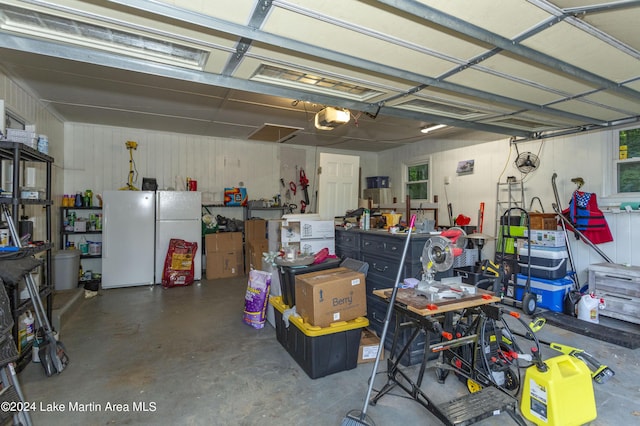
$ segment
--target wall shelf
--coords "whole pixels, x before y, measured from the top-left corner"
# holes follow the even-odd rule
[[[44,253],[43,277],[39,292],[46,310],[45,314],[51,323],[53,306],[52,277],[52,245],[51,208],[53,204],[51,194],[52,168],[53,158],[21,143],[10,141],[0,141],[0,159],[10,161],[12,166],[12,180],[11,197],[0,197],[0,203],[10,205],[11,215],[13,222],[17,228],[19,221],[19,208],[28,205],[42,205],[44,209],[45,225],[45,243],[40,245],[24,247],[20,251],[26,251],[28,256],[40,253]],[[46,177],[45,178],[44,199],[33,199],[16,197],[21,191],[20,185],[25,163],[37,163],[44,164]],[[20,300],[20,285],[15,285],[6,287],[11,305],[14,324],[12,332],[15,343],[19,344],[20,315],[34,308],[31,299]],[[31,345],[21,348],[17,363],[17,369],[21,370],[31,359]],[[0,163],[0,176],[2,169],[2,163]]]

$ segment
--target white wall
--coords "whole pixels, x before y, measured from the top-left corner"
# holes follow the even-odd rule
[[[62,121],[48,110],[45,105],[40,102],[37,96],[33,94],[26,88],[22,86],[15,80],[0,71],[0,99],[4,99],[4,107],[22,119],[25,123],[35,125],[37,133],[47,135],[49,140],[49,155],[53,157],[55,161],[52,168],[52,193],[55,194],[61,191],[63,179],[62,168],[60,160],[63,151],[64,141],[64,129]],[[44,217],[40,206],[26,206],[25,212],[34,222],[34,240],[46,240]],[[46,175],[44,165],[34,163],[29,165],[36,168],[36,186],[43,188],[46,182]],[[57,233],[58,216],[57,209],[52,208],[52,234],[54,238]],[[3,169],[7,168],[7,162],[2,163]]]
[[[58,195],[91,189],[96,193],[120,188],[126,184],[129,171],[129,153],[125,146],[126,141],[131,140],[138,142],[138,149],[132,152],[139,176],[136,186],[141,187],[142,177],[155,177],[160,188],[176,187],[177,176],[182,181],[189,177],[198,181],[198,190],[210,194],[221,201],[224,188],[238,186],[242,181],[247,189],[249,199],[271,198],[280,192],[280,144],[150,131],[143,129],[135,129],[76,123],[65,123],[64,177],[64,191]],[[316,187],[316,172],[319,152],[332,152],[360,156],[364,176],[377,173],[377,154],[323,149],[288,144],[284,146],[301,149],[306,152],[306,174],[310,182],[310,198]]]
[[[578,175],[586,181],[583,191],[596,193],[602,210],[611,200],[603,196],[610,193],[608,170],[614,159],[612,146],[615,130],[588,132],[540,141],[521,143],[517,146],[520,152],[529,151],[539,155],[541,161],[538,169],[523,177],[514,167],[516,151],[506,138],[490,142],[475,141],[427,140],[380,153],[378,160],[380,175],[390,175],[393,195],[403,200],[404,192],[401,183],[403,179],[403,164],[423,160],[430,160],[432,187],[431,194],[439,196],[439,221],[441,225],[450,225],[447,216],[447,202],[452,204],[454,218],[461,213],[471,217],[471,225],[477,225],[478,210],[481,202],[485,202],[484,233],[496,236],[496,221],[497,182],[506,182],[506,176],[513,176],[523,180],[525,191],[525,208],[528,209],[533,196],[540,197],[545,212],[553,212],[552,205],[555,201],[551,182],[552,174],[557,173],[556,181],[561,207],[566,208],[576,186],[570,180]],[[640,264],[640,252],[631,250],[633,239],[638,237],[638,231],[629,231],[640,228],[640,214],[606,214],[607,220],[614,236],[614,242],[600,245],[599,248],[615,261],[622,263]],[[582,282],[586,282],[586,271],[589,264],[604,261],[598,254],[584,243],[573,240],[571,245],[576,267]],[[475,159],[474,173],[466,175],[455,175],[458,161]],[[495,246],[488,243],[483,252],[483,257],[493,257]],[[444,176],[450,177],[450,184],[445,187]],[[534,203],[533,210],[539,210],[539,203]]]

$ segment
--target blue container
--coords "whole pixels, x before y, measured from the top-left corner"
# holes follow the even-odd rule
[[[553,280],[531,277],[530,286],[530,292],[537,295],[537,307],[544,308],[556,312],[563,312],[563,304],[566,294],[571,290],[573,283],[572,279],[564,278]],[[527,278],[526,275],[518,274],[517,277],[516,296],[516,300],[522,301]]]
[[[368,177],[366,178],[367,184],[367,189],[380,188],[389,188],[389,177],[387,176],[374,176],[372,177]]]

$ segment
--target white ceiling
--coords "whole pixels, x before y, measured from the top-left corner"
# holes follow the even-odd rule
[[[65,121],[89,123],[246,139],[266,123],[299,128],[292,138],[277,142],[377,152],[426,138],[418,129],[442,123],[451,126],[433,133],[436,137],[462,137],[461,128],[514,137],[518,140],[638,122],[640,110],[640,1],[550,0],[380,0],[247,0],[219,1],[193,0],[158,1],[142,0],[6,1],[0,3],[0,67],[25,85]],[[314,129],[314,114],[325,106],[349,108],[352,121],[332,131]],[[314,86],[294,85],[255,77],[264,65],[324,79]],[[329,83],[341,83],[372,92],[370,98],[328,89]],[[145,46],[146,52],[107,43],[105,36],[135,46]],[[186,51],[189,60],[163,57],[163,48],[168,52]],[[149,49],[157,43],[160,54],[152,56]]]

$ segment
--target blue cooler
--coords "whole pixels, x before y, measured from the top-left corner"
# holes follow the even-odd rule
[[[563,312],[563,305],[566,294],[570,291],[574,284],[572,280],[567,278],[563,278],[555,280],[549,280],[531,277],[530,284],[530,289],[531,293],[536,294],[537,304],[538,307],[548,309],[555,312]],[[516,300],[522,300],[527,278],[527,275],[517,274]]]
[[[530,276],[550,280],[555,280],[564,278],[567,274],[568,253],[565,247],[553,247],[531,246],[530,255]],[[519,249],[518,264],[520,268],[520,273],[526,275],[529,262],[529,249],[525,246]]]

